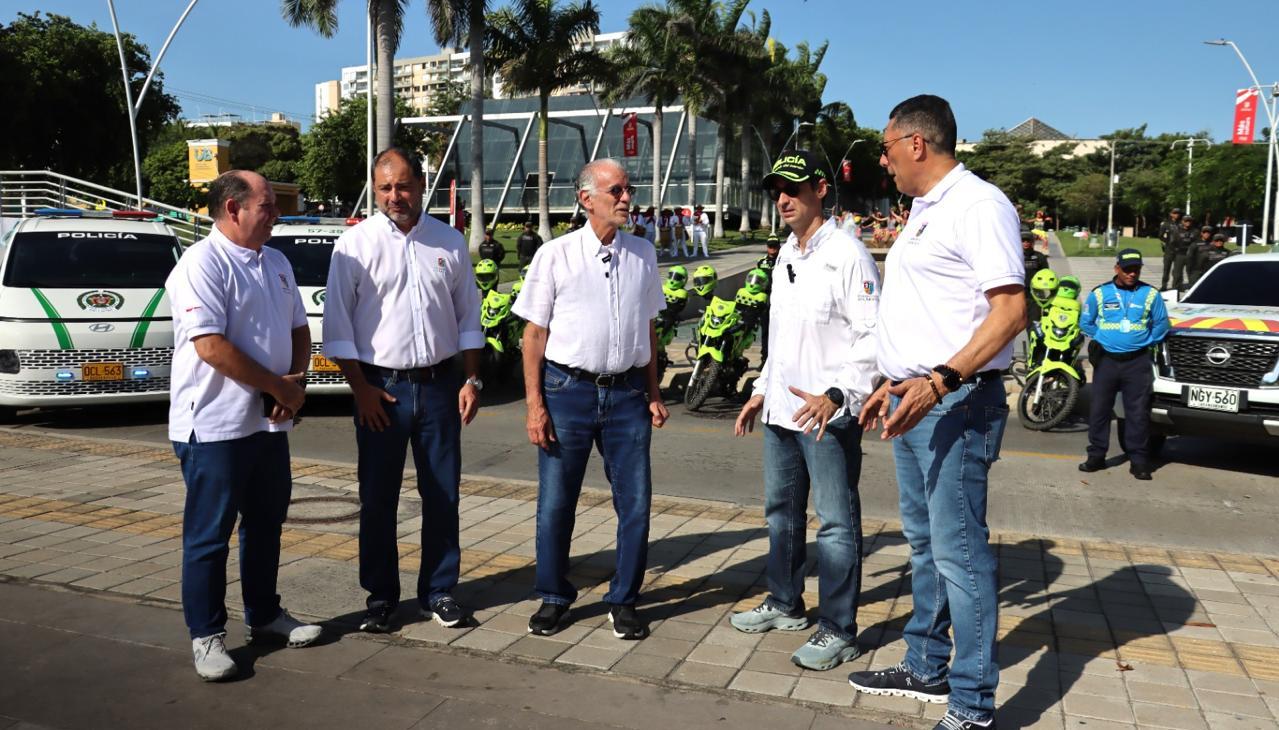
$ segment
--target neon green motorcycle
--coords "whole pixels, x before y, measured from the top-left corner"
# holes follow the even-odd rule
[[[511,313],[515,294],[501,292],[494,288],[485,293],[481,307],[481,320],[485,341],[481,365],[482,379],[503,382],[508,377],[518,378],[522,376],[522,361],[520,343],[523,327],[523,321]]]
[[[696,349],[693,369],[685,394],[685,403],[690,411],[697,411],[713,393],[718,393],[731,398],[737,394],[737,384],[748,369],[750,363],[743,353],[753,344],[761,313],[768,296],[763,290],[767,283],[767,273],[757,269],[749,273],[745,285],[738,290],[733,301],[713,297],[699,324],[694,345]]]
[[[1025,384],[1017,402],[1021,424],[1029,430],[1046,431],[1062,423],[1073,411],[1084,379],[1079,361],[1079,349],[1084,337],[1079,326],[1081,307],[1078,297],[1080,289],[1079,281],[1071,276],[1061,277],[1056,295],[1048,304],[1040,321],[1033,324],[1029,333],[1030,354]]]

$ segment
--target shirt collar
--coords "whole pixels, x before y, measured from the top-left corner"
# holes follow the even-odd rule
[[[809,240],[806,247],[808,253],[814,252],[825,238],[838,227],[834,218],[828,218]],[[793,230],[787,240],[787,246],[797,253],[799,252],[798,241],[798,236]]]
[[[595,233],[593,228],[589,222],[581,228],[581,242],[584,250],[588,253],[594,255],[594,254],[603,253],[620,249],[621,237],[623,233],[619,228],[615,233],[612,244],[608,246],[602,242]]]
[[[410,231],[406,234],[401,231],[396,223],[382,212],[380,211],[374,214],[373,218],[376,219],[380,218],[383,225],[387,227],[390,232],[411,237],[421,228],[428,214],[424,208],[420,214],[418,220]]]
[[[208,239],[238,260],[244,263],[254,263],[260,260],[264,252],[265,247],[258,251],[239,245],[231,241],[218,227],[216,223],[211,227]]]
[[[970,173],[966,168],[963,163],[959,163],[949,172],[924,195],[919,199],[925,202],[931,204],[937,203],[959,180]]]

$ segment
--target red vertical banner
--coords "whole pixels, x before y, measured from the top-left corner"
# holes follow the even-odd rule
[[[1244,144],[1252,144],[1255,136],[1255,123],[1260,94],[1258,89],[1250,88],[1236,91],[1235,114],[1232,136],[1232,143],[1237,145]]]
[[[626,118],[622,125],[623,143],[623,155],[626,157],[634,157],[638,156],[638,122],[636,113],[631,113]]]

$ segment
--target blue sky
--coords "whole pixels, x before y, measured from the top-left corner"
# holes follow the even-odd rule
[[[1279,81],[1279,45],[1272,40],[1279,23],[1279,4],[1273,0],[1239,0],[1226,6],[1188,0],[1058,0],[1051,2],[994,2],[926,0],[897,4],[833,0],[752,0],[750,9],[772,13],[774,36],[784,43],[831,41],[822,69],[829,76],[825,99],[849,102],[860,125],[881,127],[894,103],[922,91],[942,95],[954,105],[961,138],[977,138],[987,128],[1009,128],[1032,115],[1074,136],[1088,137],[1145,123],[1151,132],[1207,130],[1217,141],[1226,137],[1231,127],[1234,90],[1251,83],[1231,49],[1202,45],[1202,40],[1226,36],[1243,49],[1262,83]],[[313,84],[338,77],[341,66],[363,64],[366,0],[342,0],[339,33],[327,40],[306,29],[291,29],[281,18],[277,0],[201,0],[176,38],[162,65],[168,89],[177,93],[187,115],[224,112],[252,115],[243,105],[257,106],[261,116],[276,110],[305,118],[313,112]],[[157,52],[187,0],[115,0],[121,26]],[[106,0],[10,0],[0,12],[0,23],[37,8],[110,29]],[[422,0],[412,0],[399,56],[435,53]],[[626,17],[641,0],[603,0],[601,31],[624,30]]]

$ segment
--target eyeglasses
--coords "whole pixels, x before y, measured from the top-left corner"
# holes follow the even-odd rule
[[[880,145],[880,150],[881,156],[887,156],[889,148],[898,141],[911,137],[917,136],[919,133],[909,133],[890,140],[887,140]],[[923,141],[927,142],[928,140],[920,135],[919,135]]]
[[[634,196],[637,189],[634,185],[628,185],[624,186],[620,185],[615,185],[600,192],[608,194],[614,198],[620,200],[624,191],[627,196]]]
[[[767,195],[775,202],[778,201],[783,192],[790,198],[797,198],[801,192],[800,184],[792,181],[788,181],[778,186],[770,186],[767,191]]]

